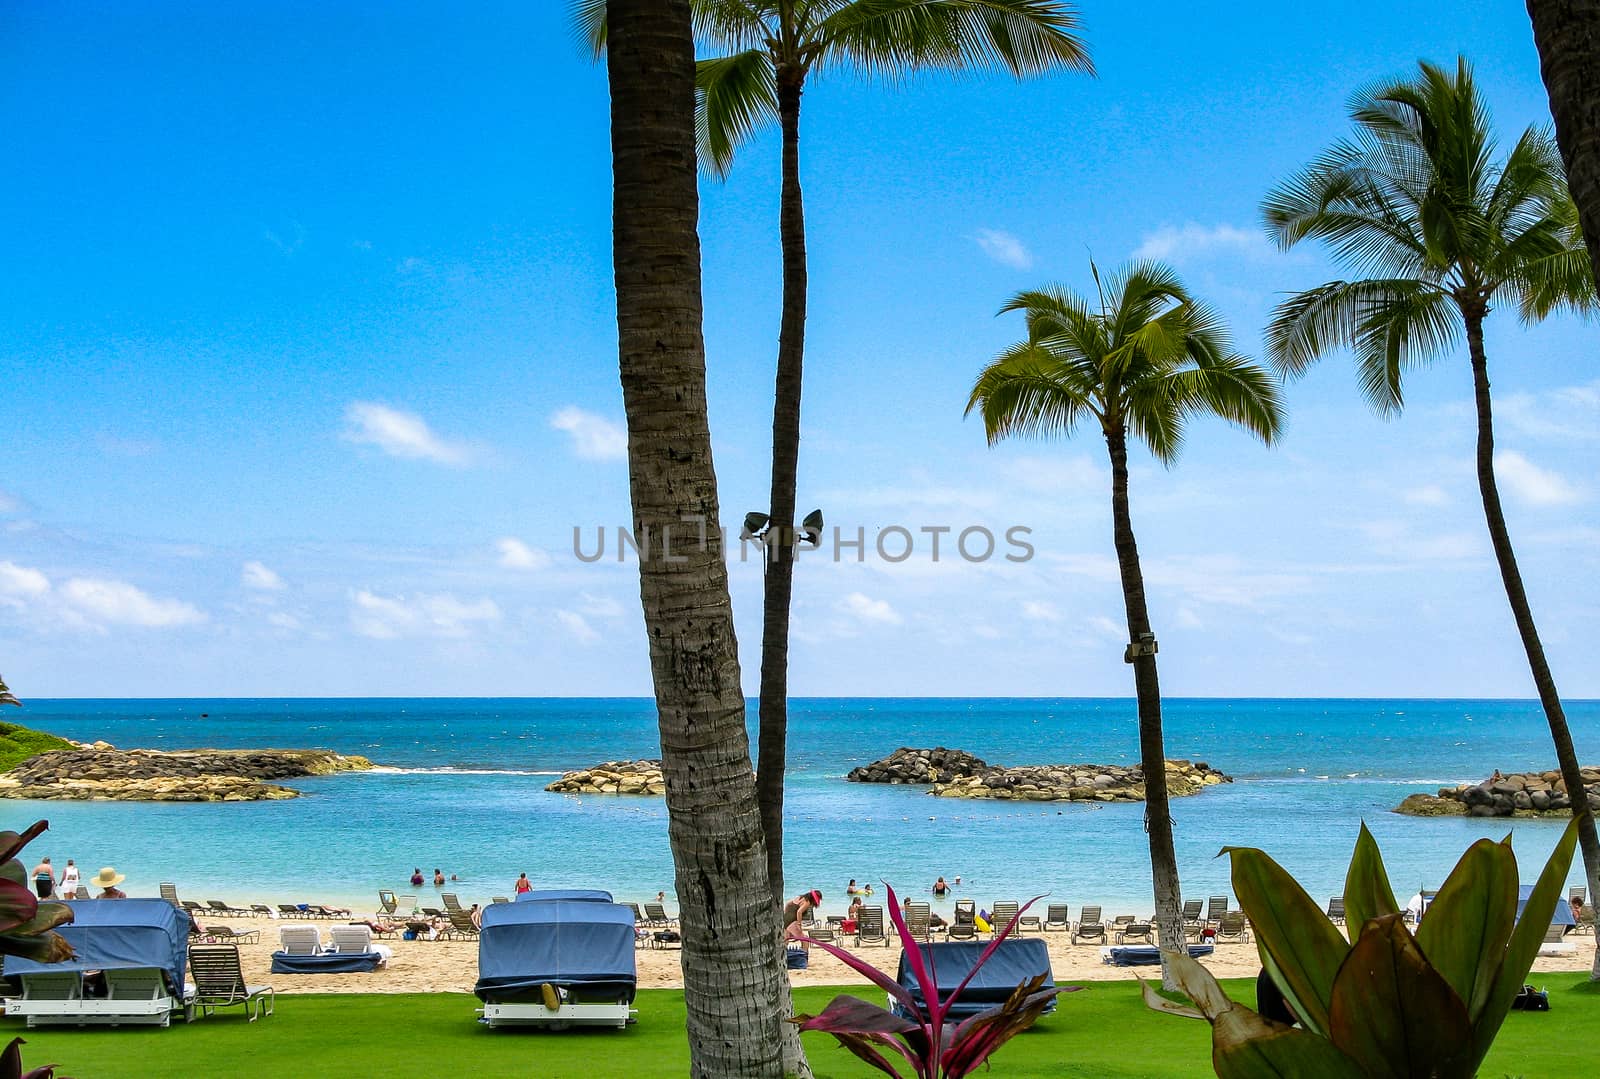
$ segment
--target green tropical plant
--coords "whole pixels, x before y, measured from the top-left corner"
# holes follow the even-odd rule
[[[16,856],[27,844],[48,828],[48,822],[40,819],[21,834],[11,831],[0,831],[0,955],[15,955],[43,963],[61,962],[75,955],[69,943],[53,930],[74,920],[71,907],[64,903],[39,901],[29,886],[27,869]]]
[[[1168,800],[1156,652],[1129,505],[1127,439],[1131,432],[1163,464],[1173,466],[1180,452],[1187,420],[1203,413],[1220,417],[1271,443],[1283,425],[1277,381],[1268,371],[1233,350],[1221,317],[1192,298],[1170,266],[1140,261],[1103,282],[1091,263],[1098,294],[1094,301],[1057,287],[1018,293],[1000,309],[1024,312],[1028,337],[1006,350],[981,372],[971,392],[966,412],[980,412],[990,444],[1014,435],[1069,436],[1080,422],[1096,422],[1106,443],[1111,465],[1113,533],[1124,597],[1130,645],[1123,659],[1133,665],[1156,916],[1163,952],[1163,969],[1183,940],[1179,883]]]
[[[998,64],[1018,77],[1058,68],[1093,72],[1074,7],[1059,0],[694,0],[695,26],[701,44],[723,54],[698,61],[696,78],[698,151],[702,166],[724,177],[738,148],[765,125],[777,120],[781,130],[782,174],[779,217],[783,280],[773,419],[773,450],[765,569],[757,763],[757,782],[774,904],[783,903],[783,779],[786,766],[788,644],[796,538],[796,498],[807,294],[806,234],[800,177],[799,128],[802,92],[810,75],[842,70],[894,79],[910,73],[933,70],[960,71]],[[607,41],[607,0],[576,0],[573,14],[590,48],[599,56]]]
[[[1592,277],[1600,288],[1600,3],[1593,0],[1526,0],[1563,162],[1589,252]]]
[[[1145,987],[1146,1003],[1157,1010],[1206,1018],[1213,1027],[1213,1066],[1222,1079],[1265,1079],[1288,1076],[1347,1079],[1381,1076],[1397,1079],[1468,1079],[1477,1072],[1526,978],[1554,913],[1573,855],[1578,825],[1570,822],[1519,914],[1519,875],[1510,840],[1475,842],[1462,856],[1413,934],[1396,902],[1377,844],[1363,823],[1345,882],[1348,941],[1298,883],[1269,856],[1254,848],[1229,848],[1234,890],[1254,929],[1262,962],[1299,1020],[1299,1028],[1273,1021],[1228,998],[1210,972],[1186,955],[1173,960],[1180,985],[1196,1009],[1174,1004]]]
[[[1386,416],[1402,408],[1402,373],[1455,349],[1464,333],[1471,363],[1477,416],[1476,470],[1483,508],[1497,564],[1547,721],[1574,816],[1591,894],[1600,894],[1600,845],[1564,710],[1536,627],[1507,527],[1495,477],[1492,408],[1483,326],[1494,303],[1515,304],[1524,322],[1535,322],[1560,309],[1587,311],[1596,305],[1595,283],[1557,151],[1548,133],[1530,126],[1499,161],[1492,122],[1464,57],[1453,72],[1423,61],[1415,78],[1385,82],[1358,93],[1349,107],[1357,129],[1267,196],[1262,208],[1268,233],[1285,250],[1310,237],[1326,240],[1337,260],[1370,277],[1331,282],[1289,298],[1277,308],[1267,332],[1269,359],[1285,375],[1300,376],[1317,358],[1342,347],[1353,348],[1361,387],[1373,407]],[[1593,975],[1600,978],[1599,951]]]

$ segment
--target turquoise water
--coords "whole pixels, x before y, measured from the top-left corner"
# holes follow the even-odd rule
[[[104,739],[122,748],[324,747],[368,756],[391,770],[297,781],[299,800],[241,804],[9,803],[8,825],[48,816],[52,829],[27,851],[94,870],[110,863],[129,876],[128,894],[155,894],[158,881],[176,881],[185,897],[371,904],[379,887],[408,893],[412,866],[455,874],[464,899],[508,894],[519,871],[541,885],[594,884],[636,900],[673,887],[664,808],[658,800],[563,796],[542,790],[554,773],[610,759],[659,756],[653,702],[642,699],[283,699],[275,700],[31,700],[19,720],[79,740]],[[1138,756],[1133,702],[1120,699],[872,699],[797,699],[791,706],[786,874],[790,891],[819,886],[833,909],[849,877],[925,890],[936,876],[964,878],[957,894],[990,902],[1048,891],[1055,902],[1101,902],[1111,913],[1148,911],[1150,887],[1141,805],[1014,804],[932,799],[918,789],[845,783],[844,772],[902,746],[959,746],[995,763],[1132,763]],[[1213,858],[1222,844],[1259,845],[1277,858],[1320,899],[1339,892],[1359,821],[1365,819],[1381,843],[1398,893],[1437,886],[1471,840],[1512,832],[1525,878],[1531,881],[1559,835],[1556,822],[1405,818],[1388,811],[1407,793],[1511,771],[1554,766],[1542,713],[1531,701],[1281,700],[1190,699],[1165,701],[1168,756],[1205,760],[1238,780],[1174,803],[1177,845],[1186,896],[1228,892],[1226,862]],[[1570,702],[1569,717],[1582,761],[1600,763],[1600,702]]]

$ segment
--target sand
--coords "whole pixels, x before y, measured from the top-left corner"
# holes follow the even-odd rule
[[[290,924],[317,924],[326,940],[328,921],[298,923],[257,918],[234,918],[228,924],[239,930],[260,929],[261,942],[240,946],[247,981],[253,985],[272,985],[277,993],[392,993],[471,992],[477,977],[478,942],[457,940],[382,940],[395,952],[388,966],[369,973],[301,975],[272,974],[271,953],[278,949],[278,926]],[[1058,984],[1159,977],[1156,968],[1119,968],[1103,963],[1099,946],[1070,944],[1066,933],[1046,933],[1054,976]],[[682,988],[679,950],[641,948],[636,953],[639,988]],[[789,972],[794,986],[868,984],[866,979],[835,957],[813,947],[808,970]],[[1223,943],[1203,962],[1218,978],[1254,977],[1261,967],[1254,944]],[[1587,969],[1592,961],[1595,937],[1581,936],[1575,955],[1535,960],[1534,973]],[[898,960],[898,946],[849,949],[893,977]],[[220,920],[202,919],[202,924],[220,924]]]

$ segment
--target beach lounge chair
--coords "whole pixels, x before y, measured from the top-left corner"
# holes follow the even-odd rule
[[[1342,926],[1345,922],[1345,912],[1344,897],[1340,895],[1329,899],[1326,915],[1333,924]]]
[[[530,1025],[561,1029],[571,1026],[610,1026],[623,1029],[632,1018],[636,984],[635,925],[632,913],[625,905],[599,901],[551,900],[492,905],[483,910],[478,959],[479,978],[473,991],[483,1003],[480,1012],[484,1023],[490,1026]]]
[[[353,913],[350,909],[334,907],[318,904],[308,904],[309,911],[316,917],[332,920],[336,920],[349,918]]]
[[[1052,904],[1047,906],[1047,912],[1042,925],[1042,932],[1070,932],[1071,924],[1068,904]]]
[[[1212,926],[1216,926],[1224,914],[1228,912],[1229,906],[1229,898],[1225,895],[1209,896],[1205,920]]]
[[[412,914],[418,912],[418,901],[416,896],[412,895],[402,895],[398,897],[398,913],[402,915]]]
[[[238,947],[232,944],[194,947],[189,953],[189,970],[194,986],[193,1004],[204,1017],[219,1008],[243,1005],[248,1021],[252,1022],[261,1016],[273,1014],[274,992],[271,986],[248,986],[244,981]]]
[[[309,917],[309,912],[301,909],[301,907],[295,904],[283,904],[281,903],[277,905],[277,917],[299,919]]]
[[[323,952],[320,931],[317,927],[308,925],[286,925],[279,928],[280,946],[286,954],[294,956],[309,956],[318,955]]]
[[[641,927],[647,925],[647,920],[641,909],[639,904],[635,902],[631,902],[622,904],[631,910],[634,917],[636,926]]]
[[[248,909],[238,907],[219,900],[212,899],[206,901],[207,913],[214,915],[221,915],[229,917],[238,916],[246,916],[251,913]],[[189,903],[185,902],[185,908]]]
[[[177,889],[175,884],[171,882],[162,882],[158,884],[159,897],[175,905],[180,905],[180,900],[177,893]]]
[[[470,913],[461,909],[456,909],[448,912],[447,917],[451,927],[445,932],[451,939],[463,939],[474,940],[478,939],[480,931],[478,926],[474,925]]]
[[[856,941],[858,946],[874,945],[887,946],[889,942],[884,927],[884,909],[878,905],[870,907],[862,907],[858,913]]]
[[[1214,942],[1218,943],[1227,942],[1249,943],[1250,938],[1246,916],[1242,911],[1230,911],[1222,914],[1216,926]]]
[[[931,916],[929,904],[909,903],[906,908],[903,915],[907,930],[916,941],[927,942],[931,939]]]
[[[189,917],[170,901],[156,897],[75,904],[73,922],[56,930],[74,948],[75,956],[59,963],[41,964],[19,956],[5,956],[4,973],[21,981],[22,996],[6,1000],[7,1015],[25,1018],[29,1027],[45,1024],[151,1024],[167,1027],[173,1013],[185,1011],[183,971],[188,952]],[[85,994],[82,977],[89,971],[102,971],[108,991],[103,997]]]
[[[379,902],[379,913],[385,915],[394,915],[397,911],[397,901],[395,893],[389,890],[379,890],[378,894]]]
[[[1107,927],[1109,933],[1115,934],[1123,931],[1125,927],[1137,921],[1136,915],[1122,914],[1114,917],[1111,922]]]
[[[466,909],[461,906],[457,893],[441,893],[441,899],[444,905],[445,911],[454,911]]]
[[[947,932],[947,940],[973,940],[977,937],[975,901],[968,899],[956,900],[951,923]]]
[[[660,927],[670,927],[676,924],[676,920],[669,918],[664,909],[664,905],[660,903],[645,902],[643,906],[646,919],[650,925]]]
[[[91,899],[91,895],[85,885],[79,884],[72,898],[78,900],[87,900]]]
[[[213,912],[198,902],[191,900],[181,900],[178,904],[182,909],[188,912],[191,916],[199,914],[209,914]]]
[[[253,929],[238,931],[227,925],[208,925],[203,928],[202,939],[209,943],[257,943],[260,939],[260,929]]]
[[[1123,928],[1115,934],[1116,944],[1154,944],[1154,931],[1151,922],[1136,922],[1126,923]]]
[[[496,896],[491,899],[491,904],[505,904],[510,902],[509,898],[502,896]]]
[[[362,955],[375,954],[380,956],[379,966],[385,966],[393,957],[393,949],[386,945],[374,943],[370,928],[364,924],[334,925],[329,931],[331,945],[329,951],[338,955]]]
[[[1008,925],[1018,914],[1019,904],[1013,901],[996,901],[993,906],[989,920],[991,927],[991,934],[996,935]]]
[[[1071,943],[1090,942],[1106,943],[1107,930],[1102,920],[1102,908],[1097,905],[1087,905],[1082,908],[1077,926],[1071,937]]]
[[[258,916],[268,918],[277,917],[272,909],[265,904],[253,903],[250,906],[249,913],[251,917]]]
[[[1202,918],[1203,904],[1202,900],[1191,900],[1182,902],[1181,917],[1185,933],[1197,936],[1204,927]]]
[[[446,913],[443,909],[435,907],[423,906],[420,909],[422,915],[431,918],[444,918]]]

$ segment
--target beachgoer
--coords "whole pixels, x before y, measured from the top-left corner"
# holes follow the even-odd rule
[[[859,891],[856,880],[855,878],[851,878],[848,883],[845,891],[847,895],[852,896],[858,895]]]
[[[436,867],[433,876],[433,882],[435,887],[441,887],[445,885],[446,879],[441,870]]]
[[[531,884],[525,872],[520,875],[515,884],[515,893],[519,895],[532,891]]]
[[[930,911],[929,916],[929,928],[945,928],[947,925],[946,921],[940,916]],[[912,900],[908,895],[903,902],[903,914],[909,921],[912,905]]]
[[[873,895],[872,885],[869,883],[865,886],[862,894],[869,897]]]
[[[420,867],[415,867],[411,876],[410,882],[413,887],[420,887],[426,882]]]
[[[784,910],[784,935],[788,940],[801,938],[806,934],[802,924],[806,919],[822,902],[823,896],[822,891],[813,889],[798,896],[787,903]]]
[[[934,896],[942,898],[948,894],[949,886],[941,875],[933,885],[932,890]]]
[[[864,905],[862,898],[858,895],[852,899],[845,918],[841,924],[841,931],[847,934],[856,932],[858,926],[860,913]]]
[[[80,873],[73,860],[69,858],[63,871],[60,882],[60,890],[64,898],[73,898],[80,883]]]
[[[125,881],[125,876],[117,872],[114,867],[107,866],[101,869],[97,875],[91,879],[90,884],[103,890],[96,898],[101,899],[119,899],[126,898],[126,894],[115,886]]]
[[[47,856],[33,869],[34,886],[39,899],[48,899],[54,891],[56,879],[55,872]]]
[[[657,892],[655,900],[658,903],[665,903],[665,895],[664,890]]]
[[[468,913],[473,926],[481,930],[482,914],[482,909],[478,903],[473,903]]]
[[[955,886],[959,886],[962,882],[962,878],[960,875],[956,875],[953,882]]]

